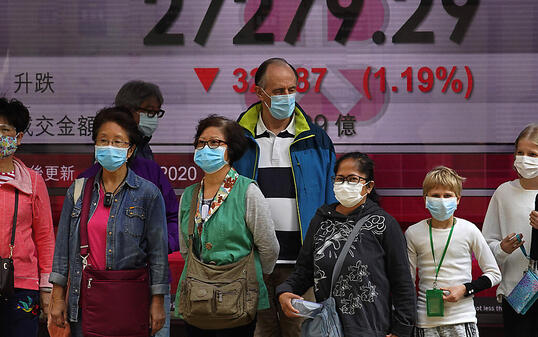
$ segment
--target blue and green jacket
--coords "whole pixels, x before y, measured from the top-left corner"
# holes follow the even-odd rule
[[[333,144],[330,138],[319,126],[315,125],[298,104],[295,106],[295,137],[289,149],[289,153],[292,166],[293,179],[296,195],[296,201],[299,219],[299,224],[303,240],[306,234],[310,221],[319,207],[324,204],[330,204],[336,202],[333,191],[332,177],[335,160],[335,153]],[[249,107],[238,119],[238,123],[244,128],[249,144],[245,154],[237,161],[233,165],[239,174],[257,180],[258,174],[259,147],[255,139],[255,129],[262,109],[260,101]]]

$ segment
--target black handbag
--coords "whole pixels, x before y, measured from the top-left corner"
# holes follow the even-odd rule
[[[13,252],[15,236],[17,216],[18,206],[18,201],[19,191],[15,188],[15,206],[14,211],[11,241],[9,246],[10,250],[9,258],[4,258],[0,257],[0,299],[6,301],[12,296],[14,295],[14,275]]]

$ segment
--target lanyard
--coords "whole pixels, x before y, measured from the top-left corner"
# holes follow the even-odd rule
[[[456,221],[454,217],[450,232],[446,242],[444,250],[438,265],[436,269],[435,280],[433,284],[433,288],[436,289],[437,287],[437,280],[440,269],[448,248]],[[432,230],[431,219],[429,222],[428,220],[430,242],[432,254],[434,261],[434,265],[436,264],[435,259],[434,247],[433,243]]]

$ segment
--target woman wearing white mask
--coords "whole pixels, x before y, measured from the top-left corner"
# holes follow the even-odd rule
[[[256,322],[256,311],[269,308],[268,292],[263,281],[263,274],[271,274],[278,256],[279,246],[267,202],[254,180],[239,175],[232,164],[243,155],[247,142],[243,129],[237,122],[213,114],[199,122],[194,139],[194,162],[205,172],[202,181],[186,188],[180,200],[180,224],[179,229],[180,251],[186,262],[179,282],[176,299],[176,309],[186,322],[187,336],[206,337],[253,337]],[[247,274],[245,284],[228,275],[234,272],[227,270],[228,276],[214,272],[246,262],[243,272]],[[195,270],[210,270],[203,279]],[[208,266],[201,269],[200,264]]]
[[[297,294],[302,294],[313,285],[317,303],[325,300],[332,292],[345,336],[411,336],[416,315],[414,286],[411,280],[404,236],[397,221],[377,204],[377,196],[374,189],[374,162],[365,154],[354,152],[343,155],[335,163],[334,194],[339,203],[321,206],[312,220],[298,258],[294,272],[286,281],[277,288],[277,293],[284,312],[288,317],[295,317],[298,312],[291,304],[291,299],[301,299]],[[331,281],[333,268],[350,233],[358,220],[364,217],[368,217],[348,252],[335,285],[331,292]]]
[[[538,336],[538,302],[535,302],[525,315],[517,314],[505,299],[522,278],[523,274],[529,267],[537,271],[537,262],[529,259],[520,247],[524,248],[525,252],[530,253],[531,232],[532,227],[538,229],[538,213],[535,209],[535,202],[538,191],[538,124],[534,123],[529,125],[520,133],[515,142],[515,153],[514,167],[518,174],[518,179],[501,184],[493,194],[486,215],[483,226],[483,234],[493,252],[502,272],[502,281],[497,290],[497,299],[502,302],[505,336]],[[523,240],[518,240],[517,233]]]

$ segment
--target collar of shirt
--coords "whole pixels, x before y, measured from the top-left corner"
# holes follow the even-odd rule
[[[261,117],[261,112],[260,112],[257,123],[255,131],[255,138],[268,137],[275,134],[272,131],[268,130],[263,121]],[[295,138],[295,115],[293,114],[290,122],[286,128],[277,135],[278,137],[285,138]]]

